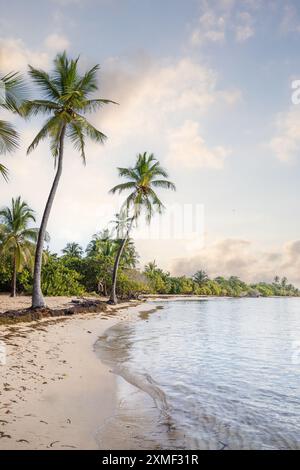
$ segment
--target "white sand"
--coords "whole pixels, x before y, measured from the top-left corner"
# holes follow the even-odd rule
[[[18,296],[13,298],[6,294],[0,294],[0,313],[8,310],[12,310],[28,308],[31,306],[31,296]],[[45,297],[46,303],[49,308],[63,308],[67,307],[72,306],[72,300],[80,299],[77,297]],[[106,298],[97,296],[99,297],[87,297],[87,299],[92,300],[92,299],[99,300],[107,300]]]
[[[90,314],[47,320],[12,326],[0,326],[0,341],[5,344],[7,355],[6,365],[0,365],[0,449],[97,449],[94,435],[97,430],[113,412],[115,405],[115,377],[94,353],[93,346],[98,337],[108,328],[117,322],[128,318],[131,310],[121,309],[119,313],[112,307],[111,311],[98,314]],[[54,304],[47,301],[49,306],[63,306],[71,299],[53,299]],[[10,300],[15,302],[15,308],[23,307],[29,298],[19,298]]]

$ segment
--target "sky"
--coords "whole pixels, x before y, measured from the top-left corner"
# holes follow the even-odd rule
[[[145,151],[153,152],[168,172],[177,189],[176,193],[159,192],[167,208],[163,218],[156,217],[153,222],[153,234],[142,224],[136,235],[141,266],[154,259],[165,269],[179,275],[190,275],[199,269],[205,269],[210,276],[235,274],[248,281],[270,280],[276,275],[285,276],[300,287],[300,229],[299,206],[300,134],[300,104],[293,97],[293,82],[300,79],[299,43],[300,39],[300,3],[291,0],[83,0],[0,1],[0,73],[18,70],[26,72],[28,63],[50,71],[55,54],[64,50],[72,57],[80,56],[81,70],[100,63],[98,95],[120,103],[107,106],[88,119],[109,137],[104,146],[89,144],[87,148],[87,164],[85,168],[71,145],[67,144],[63,175],[49,222],[50,248],[58,254],[68,241],[75,241],[85,247],[92,236],[110,223],[123,200],[109,194],[109,189],[119,182],[116,167],[133,165],[137,154]],[[39,222],[55,172],[47,141],[27,157],[25,150],[43,123],[41,118],[25,121],[10,116],[20,131],[22,139],[20,150],[11,156],[0,157],[10,170],[10,182],[0,182],[0,205],[9,205],[12,196],[20,195],[34,208]],[[39,92],[31,87],[30,96],[37,97]],[[182,228],[174,231],[174,224]]]

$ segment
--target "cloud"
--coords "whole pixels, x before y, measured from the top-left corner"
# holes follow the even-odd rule
[[[247,12],[242,12],[238,14],[239,23],[236,26],[236,40],[239,42],[243,42],[254,36],[255,32],[253,25],[253,17]]]
[[[165,154],[170,153],[170,145],[174,136],[181,144],[181,153],[187,154],[184,150],[184,143],[188,144],[188,137],[193,137],[193,144],[189,145],[189,150],[193,149],[193,154],[204,151],[206,156],[202,161],[202,165],[209,157],[209,151],[195,129],[195,125],[185,123],[188,121],[201,123],[205,115],[217,107],[218,113],[222,107],[227,109],[235,105],[242,98],[239,90],[224,90],[218,87],[217,77],[214,71],[200,63],[187,57],[174,61],[163,61],[153,62],[145,57],[125,64],[115,58],[103,65],[102,85],[101,92],[106,97],[116,100],[121,105],[106,108],[100,113],[97,123],[112,140],[110,144],[116,148],[122,148],[142,142],[145,148],[160,148]],[[217,167],[224,156],[223,152],[217,144],[215,149],[211,150],[211,158],[213,166]],[[201,162],[199,156],[197,165]]]
[[[287,276],[289,280],[297,285],[300,285],[300,240],[290,241],[278,249],[274,250],[259,250],[256,245],[247,240],[237,239],[224,239],[203,248],[196,255],[189,259],[185,258],[176,260],[172,268],[172,273],[179,275],[187,274],[191,275],[200,269],[206,270],[212,278],[221,275],[225,276],[236,275],[246,282],[272,281],[275,275],[279,275],[280,277]]]
[[[167,163],[173,166],[179,165],[182,167],[193,169],[194,168],[207,168],[220,169],[223,167],[225,158],[229,155],[230,151],[221,146],[209,148],[199,133],[199,123],[192,121],[187,121],[179,128],[171,130],[168,134],[168,148]]]
[[[277,133],[271,140],[268,147],[272,150],[278,159],[284,162],[289,162],[294,160],[299,153],[300,149],[300,106],[294,106],[287,111],[287,112],[279,114],[276,119],[276,125]]]
[[[281,31],[286,34],[289,33],[300,33],[300,21],[298,12],[295,6],[291,4],[285,4],[283,10],[282,19],[280,27]]]
[[[255,21],[253,13],[261,6],[260,0],[245,0],[238,2],[234,0],[212,0],[210,1],[202,0],[201,5],[201,13],[195,24],[190,36],[190,43],[195,46],[200,46],[208,43],[223,44],[231,33],[237,42],[244,42],[251,38],[255,33],[255,29],[254,25]]]
[[[66,50],[69,48],[70,44],[69,40],[66,36],[54,33],[54,34],[49,35],[45,40],[45,46],[52,51],[57,51],[55,52]]]
[[[75,151],[70,144],[66,144],[64,160],[64,170],[52,209],[48,227],[51,239],[50,246],[55,251],[59,251],[68,241],[73,240],[85,245],[92,235],[110,221],[117,208],[111,205],[120,202],[109,196],[108,191],[113,184],[105,160],[105,148],[98,145],[88,143],[86,148],[87,160],[87,166],[83,166],[79,153]],[[49,147],[49,142],[45,141],[30,155],[26,156],[26,149],[41,127],[41,122],[28,122],[20,131],[22,138],[22,148],[12,156],[2,158],[3,163],[9,167],[10,179],[8,183],[1,185],[1,205],[8,204],[11,198],[20,194],[37,213],[37,224],[40,221],[55,173],[54,164]]]
[[[219,15],[212,11],[208,11],[199,17],[197,27],[193,31],[191,35],[191,43],[194,45],[200,45],[206,42],[223,43],[225,39],[225,32],[227,19],[225,16]]]
[[[27,69],[27,65],[30,64],[34,66],[43,67],[47,67],[49,64],[49,57],[47,52],[33,50],[28,48],[21,39],[15,38],[0,38],[0,64],[1,72],[6,72],[23,70]]]

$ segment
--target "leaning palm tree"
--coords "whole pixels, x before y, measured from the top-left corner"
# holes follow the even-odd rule
[[[19,73],[10,73],[1,77],[0,73],[0,108],[11,111],[18,114],[24,97],[25,90],[23,78]],[[4,120],[0,120],[0,154],[12,153],[14,151],[18,148],[19,139],[19,135],[13,125]],[[7,167],[0,163],[0,173],[6,181],[8,178],[8,171]]]
[[[27,203],[21,200],[20,196],[15,199],[12,199],[11,207],[6,207],[0,210],[0,229],[0,255],[9,255],[12,260],[12,271],[11,294],[12,298],[16,296],[16,289],[17,273],[21,270],[24,265],[29,265],[31,260],[33,259],[35,245],[38,233],[38,229],[29,227],[30,222],[35,222],[34,211],[29,207]]]
[[[126,199],[121,212],[121,222],[117,227],[118,231],[123,233],[118,251],[115,260],[112,277],[112,288],[109,303],[113,304],[117,303],[116,287],[119,264],[125,246],[129,238],[132,227],[138,220],[144,210],[146,219],[149,224],[155,211],[162,213],[164,206],[155,191],[157,188],[161,188],[175,190],[175,185],[166,179],[168,175],[165,169],[160,166],[160,164],[153,154],[148,155],[146,152],[143,154],[139,154],[134,167],[126,168],[118,168],[119,176],[128,180],[112,188],[110,192],[114,194],[118,192],[119,194],[125,191],[131,191]]]
[[[49,138],[51,150],[57,168],[56,173],[44,211],[38,238],[35,258],[32,308],[43,307],[45,303],[41,288],[41,275],[43,244],[49,217],[63,168],[64,144],[66,137],[73,143],[74,147],[80,154],[84,165],[86,161],[85,149],[86,137],[98,143],[103,144],[106,138],[104,134],[95,128],[84,116],[87,112],[95,111],[107,103],[114,103],[110,100],[90,98],[90,95],[97,90],[97,73],[99,66],[95,66],[82,75],[78,71],[78,59],[68,59],[65,53],[57,55],[54,61],[54,71],[49,74],[42,70],[29,66],[29,74],[42,93],[42,98],[25,102],[23,109],[25,116],[47,115],[48,117],[42,128],[36,136],[27,151],[28,154],[34,150],[43,139]]]

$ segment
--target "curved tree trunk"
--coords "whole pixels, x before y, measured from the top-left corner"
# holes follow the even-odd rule
[[[16,257],[14,254],[13,259],[13,273],[12,278],[11,293],[11,297],[16,297],[16,290],[17,272],[17,268]]]
[[[57,189],[62,172],[63,164],[63,149],[66,126],[64,125],[61,130],[59,146],[58,167],[47,202],[45,208],[41,224],[39,231],[37,243],[36,248],[34,268],[34,278],[33,287],[32,304],[32,308],[37,308],[44,307],[45,303],[42,292],[41,287],[41,278],[42,262],[44,243],[48,221],[51,210]]]
[[[118,250],[115,260],[113,269],[112,280],[112,286],[111,291],[110,298],[108,302],[110,304],[116,305],[118,302],[116,292],[116,287],[118,270],[120,261],[128,236],[127,237],[123,239]]]
[[[120,260],[130,233],[132,226],[134,218],[133,217],[129,226],[125,237],[122,241],[118,250],[114,264],[113,272],[112,277],[112,286],[111,291],[110,298],[108,302],[110,304],[116,305],[118,302],[116,291],[117,278]]]

